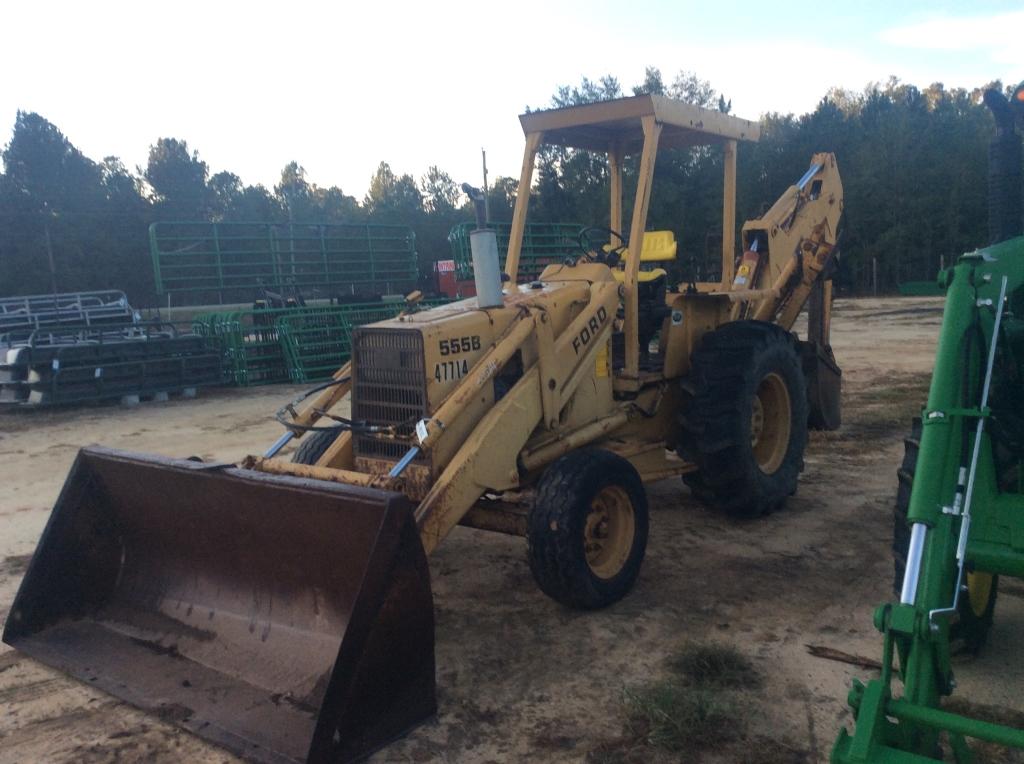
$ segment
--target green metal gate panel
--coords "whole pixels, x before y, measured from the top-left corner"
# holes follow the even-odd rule
[[[574,223],[532,223],[525,226],[524,237],[520,255],[518,282],[534,280],[547,265],[561,262],[566,257],[579,252],[578,235],[585,226]],[[456,265],[456,278],[461,281],[473,278],[472,262],[469,239],[471,233],[476,227],[475,223],[465,222],[452,227],[448,237]],[[511,223],[491,223],[488,227],[496,232],[499,256],[503,269],[507,253]]]
[[[404,301],[379,302],[269,309],[261,309],[199,314],[193,320],[193,334],[214,339],[222,349],[228,377],[235,385],[246,386],[287,382],[300,383],[328,378],[350,357],[352,329],[365,324],[393,318],[406,308]],[[418,306],[423,309],[448,302],[442,299],[421,301]]]
[[[280,293],[296,288],[311,296],[405,294],[417,286],[418,268],[414,231],[406,225],[384,225],[158,222],[148,228],[156,289],[159,295],[181,295],[186,302],[195,304],[250,301],[261,287]]]
[[[297,313],[280,317],[277,321],[277,328],[281,343],[288,365],[291,382],[302,383],[330,378],[339,367],[350,358],[352,329],[363,325],[393,318],[405,308],[405,303],[373,303],[346,305],[328,313]],[[425,309],[447,303],[443,298],[418,302],[418,309]]]

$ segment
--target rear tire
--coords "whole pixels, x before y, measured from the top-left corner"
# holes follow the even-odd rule
[[[984,647],[993,623],[995,606],[998,592],[998,576],[980,571],[967,573],[967,590],[961,593],[957,620],[951,625],[950,640],[960,646],[965,652],[977,653]],[[894,571],[893,590],[897,598],[901,594],[911,533],[907,520],[922,432],[922,423],[920,417],[914,417],[910,436],[904,440],[904,459],[897,473],[898,485],[893,517],[893,547]]]
[[[683,477],[696,498],[737,517],[756,517],[779,508],[796,491],[807,438],[808,406],[805,380],[793,335],[773,324],[757,321],[730,322],[705,335],[692,357],[691,370],[683,385],[690,399],[681,417],[680,456],[697,464],[699,471]]]
[[[337,438],[342,430],[316,430],[308,432],[300,442],[300,444],[293,454],[292,459],[293,463],[309,465],[315,465]]]
[[[565,606],[581,609],[597,609],[613,604],[629,592],[636,580],[645,554],[649,521],[646,495],[640,476],[628,461],[608,451],[585,449],[568,454],[549,466],[539,482],[528,524],[528,557],[531,570],[540,590]]]

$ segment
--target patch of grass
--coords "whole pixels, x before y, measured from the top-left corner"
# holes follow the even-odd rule
[[[632,741],[631,745],[615,747],[615,752],[622,756],[624,752],[635,753],[638,745],[673,753],[690,752],[718,746],[742,739],[746,732],[745,720],[748,715],[746,691],[761,687],[762,679],[752,662],[738,650],[728,645],[688,643],[668,658],[669,676],[648,685],[625,689],[624,696],[628,717],[626,741]]]
[[[751,661],[739,651],[731,646],[718,644],[687,644],[670,657],[668,665],[672,672],[698,687],[709,688],[756,689],[762,685],[762,679]]]
[[[734,740],[742,730],[742,716],[737,705],[729,695],[719,691],[685,685],[674,679],[667,679],[646,687],[625,691],[625,698],[634,726],[640,726],[646,733],[644,737],[648,743],[673,752],[685,751]]]

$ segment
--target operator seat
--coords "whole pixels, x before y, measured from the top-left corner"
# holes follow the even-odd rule
[[[677,255],[677,243],[672,230],[645,231],[641,252],[637,286],[639,323],[638,329],[641,363],[649,362],[649,345],[654,335],[661,327],[664,320],[671,312],[666,302],[668,275],[665,269],[653,264],[674,261]],[[621,283],[625,280],[625,268],[631,255],[629,248],[621,249],[621,257],[618,264],[612,271],[614,278]],[[618,364],[617,345],[622,348],[621,336],[617,344],[613,337],[613,356]],[[605,251],[611,251],[611,245],[605,245]]]

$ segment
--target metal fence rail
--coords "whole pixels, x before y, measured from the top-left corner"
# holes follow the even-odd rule
[[[402,301],[379,302],[269,309],[258,309],[197,315],[193,320],[193,334],[213,339],[222,350],[229,381],[237,385],[246,386],[287,382],[301,383],[329,378],[351,355],[351,331],[358,326],[395,317],[408,306]],[[446,303],[443,298],[418,302],[421,309]]]
[[[280,308],[276,309],[255,309],[198,315],[193,320],[193,332],[198,335],[213,338],[223,353],[229,381],[242,386],[278,383],[289,379],[288,369],[275,321],[280,317],[298,311],[326,310],[330,308]]]
[[[98,324],[122,323],[134,320],[134,313],[123,291],[114,290],[59,293],[0,298],[0,335],[7,335],[9,339],[27,335],[40,328],[68,325],[91,326]]]
[[[525,228],[519,263],[518,282],[530,281],[536,278],[547,265],[561,262],[565,257],[579,251],[578,236],[584,225],[572,223],[547,224],[543,223],[529,223]],[[456,265],[456,278],[461,281],[473,278],[472,260],[469,239],[470,232],[476,228],[475,223],[459,223],[451,229],[448,238]],[[506,258],[511,227],[511,223],[490,223],[488,227],[496,232],[499,257],[503,269]]]
[[[93,401],[130,395],[143,396],[181,391],[224,382],[222,353],[205,338],[177,332],[172,325],[156,322],[132,324],[66,327],[37,330],[8,349],[0,366],[0,403],[29,405],[55,405]]]
[[[339,366],[350,358],[352,330],[359,326],[393,318],[405,307],[404,303],[370,303],[372,304],[339,306],[337,310],[321,313],[298,313],[280,317],[277,321],[277,329],[288,365],[290,378],[293,382],[302,383],[326,379],[332,376]],[[417,307],[423,309],[447,303],[444,299],[422,300]]]
[[[193,303],[249,300],[262,288],[282,293],[294,287],[313,295],[375,295],[412,291],[418,282],[418,267],[414,232],[406,225],[383,225],[160,222],[150,225],[149,234],[156,290],[159,295],[179,295]]]

